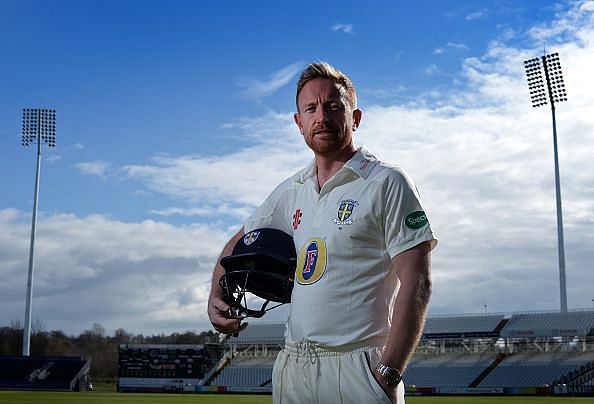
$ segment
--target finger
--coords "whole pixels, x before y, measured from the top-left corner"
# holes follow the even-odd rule
[[[222,333],[229,334],[236,334],[244,330],[248,327],[249,323],[241,323],[242,319],[226,319],[225,324],[217,324],[215,327],[216,330]]]
[[[228,334],[236,332],[240,327],[240,319],[231,319],[223,317],[220,317],[213,322],[213,325],[216,330],[223,333]]]
[[[212,303],[215,308],[222,312],[226,312],[230,310],[231,308],[229,305],[220,299],[216,299],[215,301],[214,298]]]
[[[233,337],[238,337],[240,332],[244,330],[248,327],[248,323],[242,323],[244,324],[239,323],[236,330],[233,331]]]
[[[228,317],[224,315],[219,315],[214,318],[213,324],[220,327],[230,327],[237,328],[241,320],[242,319],[232,318]]]

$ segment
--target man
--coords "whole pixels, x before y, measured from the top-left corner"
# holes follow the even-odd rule
[[[357,107],[355,87],[347,76],[327,63],[313,63],[304,70],[297,86],[295,122],[315,158],[311,164],[279,185],[224,248],[221,256],[230,255],[236,242],[246,233],[262,227],[278,228],[293,236],[298,258],[286,335],[286,345],[277,358],[273,372],[273,398],[275,403],[404,403],[404,386],[400,379],[421,335],[431,292],[430,251],[437,244],[413,182],[402,169],[381,162],[363,147],[356,149],[352,136],[361,123],[362,113]],[[248,325],[228,315],[229,306],[221,300],[222,291],[217,282],[225,270],[218,263],[213,274],[213,284],[208,307],[211,322],[220,333],[236,333]]]

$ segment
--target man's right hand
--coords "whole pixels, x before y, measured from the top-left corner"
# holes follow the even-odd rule
[[[208,302],[208,312],[209,318],[216,331],[226,334],[232,334],[242,332],[248,325],[248,323],[241,323],[244,318],[237,318],[232,315],[231,307],[220,298],[219,297],[211,296]]]

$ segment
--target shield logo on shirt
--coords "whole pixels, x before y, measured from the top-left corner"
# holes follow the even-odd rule
[[[349,225],[353,223],[351,216],[355,208],[358,204],[358,201],[348,199],[340,201],[337,213],[337,217],[332,220],[335,223],[339,225]]]
[[[338,213],[338,220],[341,221],[346,221],[351,215],[353,211],[354,205],[353,201],[347,200],[346,201],[342,201],[339,206]]]

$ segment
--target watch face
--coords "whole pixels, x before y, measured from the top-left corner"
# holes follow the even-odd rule
[[[401,380],[401,376],[397,369],[393,368],[388,368],[386,371],[384,376],[387,384],[391,385],[398,384]]]

